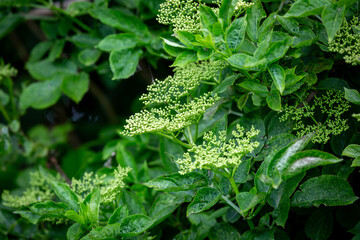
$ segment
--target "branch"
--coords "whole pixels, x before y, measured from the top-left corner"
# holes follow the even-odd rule
[[[49,159],[52,164],[55,168],[58,173],[63,177],[68,184],[69,185],[71,185],[71,180],[69,178],[62,169],[58,162],[57,158],[54,156],[50,156],[50,158]]]
[[[311,92],[305,101],[306,102],[308,103],[312,101],[317,93],[319,91],[315,91]],[[303,103],[300,103],[297,108],[301,108],[305,106],[304,105]]]

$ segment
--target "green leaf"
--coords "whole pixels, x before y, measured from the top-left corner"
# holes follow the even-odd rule
[[[360,157],[358,157],[354,159],[351,165],[351,167],[360,167]]]
[[[315,0],[317,1],[309,0],[298,0],[292,4],[289,10],[286,14],[285,17],[290,17],[288,16],[295,17],[304,17],[312,15],[320,15],[325,5],[329,4],[331,2],[328,0]]]
[[[64,203],[58,203],[51,201],[44,201],[46,202],[41,202],[34,204],[29,207],[32,212],[39,215],[43,218],[43,217],[56,218],[60,218],[64,217],[64,215],[67,209],[68,209],[68,205]]]
[[[295,19],[283,17],[278,15],[276,17],[279,22],[284,29],[290,33],[296,35],[298,35],[300,32],[299,24]]]
[[[153,220],[149,217],[148,217],[144,215],[136,214],[124,218],[121,223],[120,226],[120,236],[125,237],[130,237],[138,235],[145,231],[152,226],[153,222]]]
[[[269,67],[268,66],[268,70],[272,78],[277,89],[279,90],[280,94],[282,94],[285,88],[285,84],[286,74],[283,68],[280,66],[276,64],[274,64]]]
[[[68,240],[77,240],[81,238],[86,232],[86,231],[79,223],[75,223],[69,227],[67,231],[66,236]]]
[[[105,38],[98,43],[97,47],[102,50],[105,51],[109,52],[117,50],[121,50],[130,49],[136,47],[140,42],[137,36],[133,34],[129,33],[123,33],[121,34],[115,34],[106,36]]]
[[[270,92],[270,94],[266,97],[266,101],[268,105],[272,110],[277,111],[281,111],[281,99],[280,92],[277,90],[273,90],[273,88]]]
[[[130,191],[124,190],[122,192],[122,200],[124,205],[126,205],[130,215],[135,214],[146,214],[146,211],[142,203],[138,197],[137,195]]]
[[[284,171],[279,173],[283,176],[283,179],[287,179],[304,172],[315,167],[322,166],[330,164],[338,163],[342,160],[329,153],[316,150],[307,150],[300,152],[296,153],[290,157],[284,167]]]
[[[232,75],[234,76],[231,76],[225,79],[213,90],[212,94],[215,95],[213,94],[218,94],[224,92],[225,92],[228,87],[233,85],[235,81],[238,77],[237,75]]]
[[[281,175],[278,175],[284,172],[289,165],[289,161],[293,155],[300,151],[304,149],[305,147],[310,141],[313,135],[313,133],[304,136],[294,141],[286,147],[278,151],[272,158],[268,166],[267,171],[267,176],[269,176],[273,181],[273,187],[276,188],[280,185],[281,181]]]
[[[146,25],[142,21],[135,17],[125,14],[120,11],[112,9],[104,8],[93,8],[90,12],[93,16],[97,18],[103,23],[125,32],[133,33],[141,38],[145,42],[150,42],[151,35]]]
[[[329,209],[318,209],[312,213],[308,219],[305,224],[305,232],[307,237],[313,240],[324,240],[328,239],[331,235],[333,230],[334,219],[333,218],[332,211]]]
[[[90,66],[97,62],[101,55],[101,51],[100,51],[96,49],[85,49],[80,52],[79,51],[78,58],[79,62],[85,65],[86,66]]]
[[[73,210],[69,210],[65,212],[65,217],[78,223],[83,226],[85,226],[85,221],[84,216],[77,213],[77,212]]]
[[[231,65],[239,69],[247,70],[251,70],[255,68],[261,67],[265,65],[266,61],[265,59],[261,59],[259,60],[256,58],[243,53],[238,53],[240,54],[235,54],[230,57],[226,59],[229,63]]]
[[[129,215],[129,212],[126,205],[120,205],[113,213],[110,217],[108,221],[108,224],[121,223],[122,220]]]
[[[207,28],[209,30],[211,30],[212,25],[217,22],[218,22],[218,19],[216,15],[211,8],[202,4],[201,4],[199,8],[200,16],[200,20],[203,26]]]
[[[359,198],[355,196],[350,184],[342,178],[336,176],[328,175],[323,175],[319,177],[312,178],[308,180],[300,186],[300,190],[295,193],[291,200],[291,205],[295,207],[305,207],[318,206],[322,204],[326,206],[340,206],[347,205],[351,204]]]
[[[166,193],[163,193],[156,198],[152,205],[150,210],[149,215],[153,220],[154,222],[153,224],[154,226],[158,224],[164,220],[173,213],[179,205],[185,201],[184,197],[180,197]]]
[[[67,184],[59,182],[55,182],[54,180],[51,185],[55,193],[59,199],[70,206],[73,210],[78,211],[80,207],[79,205],[79,201],[78,197],[70,188]]]
[[[112,51],[110,54],[110,67],[114,75],[112,79],[114,80],[117,79],[125,79],[131,77],[135,72],[138,65],[139,60],[142,54],[143,53],[141,49],[126,49],[124,50],[120,50]]]
[[[61,93],[61,89],[62,79],[60,78],[55,78],[45,82],[39,82],[33,83],[26,87],[21,94],[20,99],[20,109],[26,109],[30,107],[37,109],[44,109],[49,107],[56,103],[60,97]]]
[[[219,16],[222,20],[223,18],[224,25],[225,23],[224,28],[228,27],[227,26],[227,24],[233,15],[233,13],[235,9],[236,5],[238,1],[236,0],[223,0],[220,7],[219,12]]]
[[[192,49],[194,48],[194,47],[193,43],[197,41],[196,40],[195,35],[191,33],[186,31],[180,31],[182,30],[178,31],[177,30],[176,36],[180,41],[182,43],[188,47]]]
[[[75,63],[71,61],[64,60],[56,62],[52,62],[48,59],[47,59],[37,62],[30,62],[26,63],[26,67],[28,70],[30,74],[34,79],[42,81],[47,81],[50,79],[56,78],[58,74],[66,74],[64,73],[72,74],[76,74],[77,72],[77,67]]]
[[[15,14],[5,14],[5,15],[0,21],[0,39],[2,38],[12,31],[17,25],[21,23],[23,19],[24,18],[19,15]]]
[[[38,43],[36,46],[31,49],[30,55],[28,61],[29,62],[36,62],[41,60],[49,49],[52,47],[52,42],[50,41],[45,41]]]
[[[260,23],[261,20],[266,17],[266,13],[263,8],[261,1],[257,0],[256,0],[251,8],[248,8],[246,12],[246,20],[247,22],[246,31],[251,40],[255,42],[257,41],[257,36],[258,30]]]
[[[26,208],[28,207],[23,207],[13,212],[16,214],[20,214],[21,216],[22,217],[27,220],[31,223],[33,224],[37,224],[41,218],[42,217],[38,214],[34,213],[31,211]]]
[[[239,86],[251,92],[258,94],[260,96],[265,97],[269,92],[267,88],[265,86],[258,83],[254,81],[245,81],[241,83],[240,82]]]
[[[48,58],[51,61],[53,61],[61,56],[65,44],[65,40],[57,40],[52,46],[51,50],[50,50]]]
[[[352,103],[357,104],[355,105],[360,105],[360,94],[357,90],[353,89],[349,89],[345,87],[344,86],[345,94],[345,99]]]
[[[184,175],[178,174],[180,173],[175,173],[158,177],[144,184],[147,185],[145,186],[151,187],[158,191],[172,192],[179,191],[184,191],[192,189],[194,189],[207,185],[207,180],[205,176],[199,173],[193,172]]]
[[[209,209],[216,204],[219,200],[221,196],[221,192],[213,188],[208,187],[204,187],[200,189],[199,189],[195,196],[193,200],[189,205],[187,209],[187,216],[191,215],[189,214],[199,213],[201,212]]]
[[[276,18],[276,14],[278,13],[273,12],[266,18],[259,28],[257,34],[257,39],[259,39],[258,43],[259,41],[260,43],[260,37],[264,34],[268,33],[268,32],[272,31],[272,29],[274,25]]]
[[[270,64],[284,57],[288,50],[292,44],[294,40],[292,37],[285,37],[283,40],[274,42],[271,44],[266,54],[265,55],[266,61],[267,59],[268,64]]]
[[[174,62],[171,66],[183,67],[184,66],[189,63],[193,62],[197,60],[197,54],[196,52],[189,50],[187,50],[178,55]]]
[[[337,33],[341,26],[345,18],[345,6],[340,6],[336,4],[329,4],[324,7],[324,8],[321,15],[321,18],[326,29],[326,30],[328,37],[328,42],[330,43],[334,38],[336,33]]]
[[[275,223],[279,226],[285,227],[285,224],[287,220],[290,208],[290,198],[296,189],[298,185],[305,175],[305,173],[303,173],[281,183],[279,187],[271,192],[267,200],[270,206],[274,208],[272,215],[275,219]]]
[[[229,224],[224,222],[220,222],[213,227],[211,229],[209,232],[209,239],[212,240],[217,240],[221,239],[226,240],[237,240],[241,239],[240,236],[239,232],[232,226]]]
[[[243,216],[250,210],[254,208],[257,204],[261,203],[265,198],[265,195],[263,194],[256,194],[249,192],[242,192],[236,195],[236,200],[239,206],[241,212]]]
[[[342,155],[345,156],[349,157],[354,158],[360,157],[360,145],[355,144],[351,144],[349,145],[343,150]]]
[[[237,52],[240,47],[242,44],[245,38],[245,34],[247,23],[245,17],[241,17],[233,21],[228,29],[226,34],[227,36],[226,40],[229,48],[232,52]]]
[[[90,200],[88,205],[89,207],[89,211],[87,214],[87,216],[91,222],[97,224],[99,221],[100,203],[101,196],[100,193],[100,189],[98,188],[92,192],[88,197],[90,196]]]
[[[74,17],[77,16],[79,16],[87,14],[89,10],[93,7],[93,4],[90,2],[83,1],[85,2],[80,1],[82,2],[71,2],[69,6],[68,6],[66,10],[69,14],[70,15]]]
[[[89,88],[89,77],[87,73],[83,72],[79,73],[81,74],[75,75],[65,75],[62,82],[61,86],[61,90],[68,96],[77,103],[81,102],[80,101],[88,90]]]
[[[116,160],[120,166],[124,167],[131,167],[132,169],[129,174],[133,181],[137,182],[138,180],[136,173],[137,173],[137,165],[133,155],[127,150],[125,145],[123,142],[119,142],[116,148]]]
[[[244,183],[248,180],[250,168],[251,168],[251,162],[250,157],[249,159],[243,160],[240,164],[236,169],[234,176],[235,183],[239,184],[240,183]]]

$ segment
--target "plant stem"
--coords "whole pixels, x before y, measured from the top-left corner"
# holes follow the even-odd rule
[[[251,230],[255,229],[255,226],[253,222],[251,221],[253,220],[248,219],[247,222]]]
[[[11,105],[13,118],[16,119],[17,117],[16,105],[15,104],[13,90],[13,84],[12,79],[8,78],[7,77],[8,84],[8,88],[10,99],[10,103]]]
[[[11,119],[8,114],[6,110],[2,104],[0,104],[0,111],[7,122],[10,123],[11,121]]]
[[[193,141],[191,130],[190,127],[188,127],[186,128],[189,136],[190,142],[192,145],[194,143],[194,139]]]
[[[234,176],[232,176],[228,178],[235,193],[237,195],[240,193],[233,177]]]
[[[174,136],[171,136],[160,132],[156,132],[156,134],[162,136],[171,140],[186,148],[190,149],[192,146],[189,144],[187,144],[181,141]]]
[[[223,194],[222,197],[229,206],[230,206],[236,211],[240,214],[241,214],[241,210],[231,201],[225,196]]]

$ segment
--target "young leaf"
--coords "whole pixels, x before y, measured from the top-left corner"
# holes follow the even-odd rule
[[[293,44],[294,40],[295,39],[289,36],[287,38],[286,36],[283,40],[274,42],[271,44],[266,54],[265,55],[266,61],[267,59],[268,64],[275,62],[285,56],[286,53],[290,47]]]
[[[345,99],[352,103],[357,104],[355,105],[360,105],[360,94],[357,90],[353,89],[349,89],[345,87],[344,86],[345,94]]]
[[[100,199],[101,197],[99,188],[95,189],[90,195],[90,200],[88,205],[89,207],[89,211],[87,214],[88,217],[91,222],[92,223],[97,224],[99,220],[100,204]]]
[[[264,65],[265,65],[266,61],[265,59],[261,59],[259,60],[256,58],[243,53],[237,53],[239,54],[235,54],[230,57],[226,59],[229,63],[231,65],[239,69],[247,70],[251,70],[254,68],[260,67]]]
[[[183,67],[184,66],[189,63],[193,62],[197,60],[197,53],[193,51],[189,50],[187,50],[178,55],[176,59],[172,65],[173,66]]]
[[[211,30],[212,25],[218,21],[218,19],[216,15],[211,8],[202,4],[201,4],[199,8],[200,15],[200,19],[203,26],[207,28],[209,30]]]
[[[326,29],[326,30],[328,37],[328,42],[330,43],[333,39],[340,28],[344,20],[345,16],[345,6],[340,6],[337,4],[329,4],[324,7],[324,8],[321,15],[322,20]]]
[[[39,215],[43,218],[52,218],[52,217],[56,218],[60,218],[64,217],[64,215],[67,209],[68,209],[68,205],[64,203],[58,203],[51,201],[46,201],[44,202],[35,203],[29,207],[32,212]]]
[[[239,86],[251,92],[258,94],[260,96],[265,97],[269,92],[266,86],[260,84],[254,81],[245,81],[241,83],[240,82]]]
[[[84,216],[79,214],[73,210],[69,210],[65,212],[65,217],[67,217],[67,218],[76,222],[83,226],[85,226],[85,221]]]
[[[77,103],[81,102],[80,101],[88,90],[89,88],[89,77],[87,73],[83,72],[79,73],[81,74],[75,75],[65,75],[62,82],[61,86],[61,90],[68,96]]]
[[[227,36],[226,40],[229,48],[232,52],[236,52],[239,49],[245,38],[245,34],[247,22],[246,21],[244,16],[233,21],[228,29],[226,34]]]
[[[134,74],[140,58],[142,54],[143,53],[141,49],[128,49],[124,50],[119,50],[111,52],[110,57],[110,67],[114,75],[112,79],[114,80],[117,79],[124,79],[128,78]]]
[[[342,155],[345,156],[349,157],[354,158],[360,157],[360,145],[355,144],[351,144],[349,145],[343,150]]]
[[[124,205],[126,205],[128,210],[129,210],[129,214],[146,214],[146,211],[142,203],[138,197],[137,195],[130,191],[124,190],[122,192],[122,200]]]
[[[279,22],[284,29],[290,33],[296,35],[298,35],[300,31],[299,24],[295,19],[283,17],[278,15],[276,17]]]
[[[78,197],[70,188],[66,183],[57,182],[53,181],[51,185],[55,193],[59,199],[70,206],[73,210],[78,211],[80,207],[79,205],[79,201]]]
[[[227,24],[231,18],[235,9],[235,7],[238,1],[236,0],[223,0],[219,11],[219,17],[224,20],[223,21],[225,25],[224,28],[228,27],[227,26]]]
[[[145,186],[152,187],[158,191],[172,192],[177,191],[184,191],[201,187],[207,185],[207,180],[205,176],[199,173],[193,172],[184,175],[178,174],[180,173],[175,173],[158,177],[144,184],[147,185]]]
[[[268,105],[272,110],[277,111],[281,111],[281,98],[280,94],[278,90],[273,90],[273,88],[270,92],[270,94],[266,97],[266,101]]]
[[[237,75],[233,75],[225,79],[214,89],[212,93],[213,95],[221,93],[225,91],[228,87],[233,85],[235,81],[238,77]]]
[[[308,0],[298,0],[292,4],[289,10],[286,14],[285,17],[304,17],[312,15],[320,15],[325,5],[329,4],[331,2],[328,0],[318,0],[314,1]]]
[[[328,175],[323,175],[319,177],[312,178],[308,180],[300,186],[300,190],[295,193],[291,200],[291,205],[295,207],[305,207],[318,206],[322,204],[326,206],[337,206],[348,205],[352,203],[358,199],[355,195],[350,185],[347,181],[342,178],[336,176]]]
[[[172,195],[165,193],[162,194],[158,196],[154,202],[150,210],[149,215],[153,220],[154,221],[153,225],[155,226],[161,222],[174,212],[179,205],[185,200],[184,197],[180,197]]]
[[[104,51],[111,52],[111,51],[129,49],[136,47],[139,43],[139,41],[138,37],[134,34],[130,33],[123,33],[121,34],[115,34],[106,36],[105,38],[98,43],[97,47],[102,50]]]
[[[20,108],[23,109],[30,107],[37,109],[44,109],[49,107],[56,103],[60,97],[61,93],[61,89],[62,79],[60,78],[55,78],[49,81],[32,83],[32,84],[25,88],[20,97]]]
[[[86,228],[85,230],[80,224],[76,222],[77,223],[75,223],[69,227],[67,231],[66,236],[68,240],[77,240],[81,238],[86,232]]]
[[[96,49],[84,49],[78,54],[78,58],[79,62],[86,66],[90,66],[96,63],[98,59],[99,59],[101,55],[101,51],[100,51]]]
[[[124,237],[130,237],[138,235],[145,231],[152,226],[153,222],[151,218],[144,215],[139,214],[135,214],[124,218],[121,223],[120,226],[120,232],[119,236]]]
[[[257,0],[251,8],[247,9],[246,20],[247,22],[246,31],[251,40],[255,42],[257,41],[258,27],[259,29],[260,22],[262,19],[266,17],[266,13],[263,8],[261,1]]]
[[[236,195],[236,200],[239,206],[240,210],[243,215],[253,208],[264,200],[265,196],[264,194],[256,194],[249,192],[242,192]]]
[[[310,169],[318,166],[322,166],[337,163],[343,160],[341,159],[340,159],[329,153],[320,151],[318,150],[306,150],[308,151],[304,151],[296,153],[289,158],[286,164],[283,169],[285,170],[280,174],[283,176],[283,179],[287,179],[304,172]]]
[[[279,90],[280,94],[282,94],[285,88],[285,84],[286,74],[283,68],[280,66],[276,64],[274,64],[269,67],[268,66],[268,71],[270,74],[272,78],[277,89]]]
[[[129,215],[129,212],[126,205],[120,205],[113,213],[110,217],[108,221],[108,224],[121,223],[122,220]]]
[[[195,196],[193,200],[189,205],[187,209],[187,216],[194,213],[199,213],[201,212],[209,209],[217,203],[221,196],[221,193],[217,190],[213,188],[208,187],[204,187],[204,188],[199,189]]]

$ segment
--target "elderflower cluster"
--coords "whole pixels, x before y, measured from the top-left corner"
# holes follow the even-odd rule
[[[354,65],[360,65],[360,21],[358,17],[353,17],[349,24],[345,19],[343,25],[335,36],[334,40],[330,42],[329,50],[333,52],[337,52],[343,55],[345,62]]]
[[[259,142],[251,141],[252,138],[258,135],[260,131],[252,127],[250,131],[244,133],[244,128],[237,124],[236,129],[232,132],[233,138],[226,141],[226,131],[220,131],[217,135],[210,131],[210,132],[205,133],[203,138],[204,140],[202,145],[194,145],[183,155],[183,159],[178,159],[177,162],[179,164],[180,174],[185,174],[196,169],[213,169],[228,168],[238,166],[241,162],[241,158],[252,151],[259,146]]]
[[[247,10],[246,9],[251,7],[254,3],[250,2],[246,2],[242,0],[239,0],[235,7],[235,12],[239,12],[243,10]]]
[[[6,189],[2,194],[2,198],[4,206],[12,207],[13,208],[17,208],[28,205],[33,203],[47,200],[51,200],[55,195],[51,187],[51,181],[55,180],[57,181],[61,181],[60,174],[54,177],[40,170],[38,170],[30,173],[30,179],[29,183],[30,187],[25,190],[21,195],[16,195],[12,194]]]
[[[219,96],[212,96],[211,93],[207,93],[202,96],[194,99],[187,103],[176,102],[171,105],[167,106],[163,108],[153,108],[149,110],[143,110],[133,115],[128,119],[126,121],[125,130],[121,133],[128,136],[140,135],[138,134],[159,132],[168,133],[179,131],[195,122],[202,116],[206,109],[212,106],[215,102],[219,100]]]
[[[197,63],[190,63],[183,67],[178,67],[174,69],[174,76],[168,76],[164,81],[156,80],[154,84],[148,86],[148,93],[143,95],[140,99],[145,105],[165,103],[169,104],[175,102],[182,97],[187,95],[201,83],[199,82],[211,79],[217,76],[220,70],[224,69],[228,65],[223,61],[204,61]]]
[[[84,198],[90,193],[99,187],[101,196],[101,203],[106,204],[111,203],[121,191],[121,189],[125,186],[124,179],[132,169],[128,167],[124,168],[118,165],[118,168],[114,170],[114,175],[111,179],[105,180],[107,176],[103,174],[100,178],[98,175],[93,176],[93,172],[85,173],[82,179],[76,180],[78,179],[72,179],[71,189],[80,197],[80,199]]]
[[[354,114],[356,113],[352,114],[352,117],[356,118],[358,122],[359,121],[360,123],[360,113]]]
[[[0,64],[0,82],[3,78],[12,77],[13,77],[17,75],[17,70],[10,65],[11,64],[3,65],[5,64]]]
[[[166,25],[171,24],[174,28],[174,32],[178,31],[183,30],[191,32],[198,32],[201,28],[200,22],[199,3],[193,0],[166,0],[165,2],[160,4],[159,14],[157,18],[158,22]]]
[[[299,102],[291,106],[285,103],[284,112],[280,118],[280,121],[285,121],[288,119],[294,120],[295,124],[293,130],[297,132],[297,136],[301,137],[311,132],[316,132],[312,139],[312,142],[317,143],[325,143],[329,141],[331,135],[338,135],[349,128],[347,124],[347,119],[342,119],[341,116],[344,112],[348,111],[350,107],[349,103],[344,98],[343,93],[331,91],[328,91],[319,97],[316,96],[312,105],[305,102],[299,104]],[[320,111],[326,119],[322,122],[318,121],[315,117],[323,119],[320,117],[314,114]],[[312,124],[308,124],[309,120]]]

